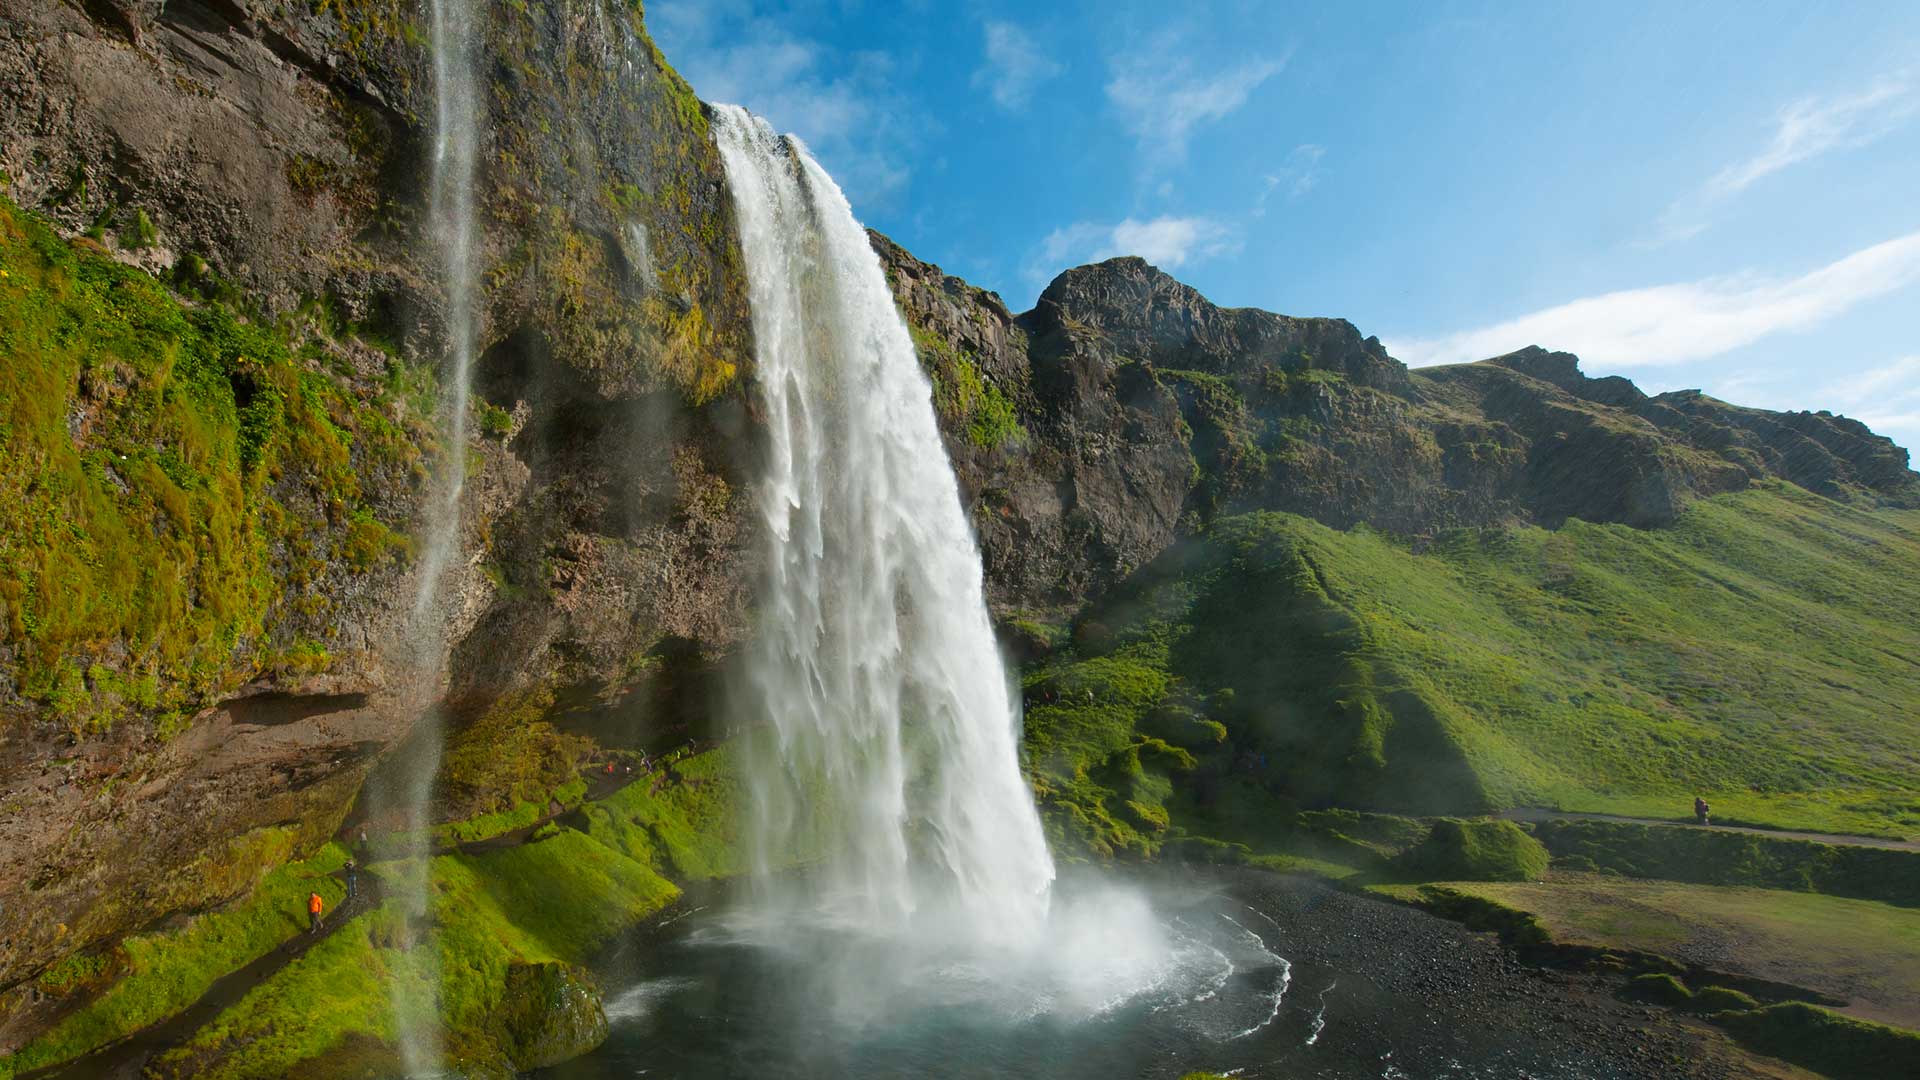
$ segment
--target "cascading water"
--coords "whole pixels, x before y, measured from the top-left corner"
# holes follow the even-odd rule
[[[472,295],[476,275],[473,209],[479,118],[474,76],[474,14],[465,0],[433,0],[431,9],[436,121],[430,204],[431,223],[442,264],[449,352],[443,370],[446,443],[430,498],[410,631],[415,679],[425,695],[437,695],[445,673],[449,620],[448,573],[463,550],[461,504],[466,481],[470,374],[477,330]],[[430,908],[431,821],[429,814],[432,783],[439,767],[443,722],[437,702],[424,701],[409,742],[412,749],[396,796],[400,834],[405,840],[394,890],[409,929],[427,925]],[[442,1041],[438,1013],[438,963],[433,946],[410,931],[407,938],[408,964],[389,982],[399,1047],[408,1076],[438,1075],[442,1067]]]
[[[837,185],[803,148],[738,107],[720,106],[714,124],[739,218],[757,345],[756,359],[772,448],[760,504],[771,546],[762,622],[747,664],[755,707],[766,725],[747,739],[761,877],[799,851],[820,854],[782,918],[804,915],[871,932],[907,931],[957,944],[1024,949],[1044,926],[1054,871],[1032,799],[1018,768],[1014,703],[985,608],[980,560],[940,438],[929,387],[876,255]]]
[[[1289,965],[1215,900],[1184,898],[1157,912],[1141,890],[1086,876],[1058,880],[1019,761],[1016,701],[985,610],[981,562],[939,434],[930,386],[867,235],[834,182],[800,144],[735,106],[716,106],[711,123],[727,171],[744,254],[768,447],[767,473],[757,493],[770,549],[758,633],[745,655],[746,723],[737,740],[750,793],[749,840],[757,856],[754,893],[744,903],[665,932],[606,1011],[617,1033],[603,1062],[693,1077],[769,1074],[800,1077],[1116,1075],[1154,1055],[1183,1054],[1271,1033],[1289,978]]]

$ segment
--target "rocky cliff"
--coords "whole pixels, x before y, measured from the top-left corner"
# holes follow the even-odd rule
[[[638,5],[611,0],[484,6],[483,339],[471,445],[446,447],[437,403],[444,302],[425,203],[434,110],[424,8],[402,0],[0,0],[0,161],[7,197],[0,333],[10,352],[0,394],[0,990],[0,1050],[19,1045],[75,1004],[55,965],[107,955],[126,933],[225,908],[368,812],[356,805],[369,773],[401,744],[424,701],[444,701],[456,723],[437,788],[443,821],[561,808],[579,759],[612,746],[685,747],[717,733],[709,683],[748,627],[756,545],[746,503],[757,445],[750,330],[731,208],[702,107],[649,41]],[[1915,502],[1920,487],[1902,450],[1843,417],[1744,410],[1691,392],[1647,397],[1622,379],[1586,379],[1569,355],[1530,350],[1478,364],[1411,372],[1347,322],[1223,308],[1136,258],[1065,272],[1025,314],[873,237],[912,328],[983,548],[990,599],[1014,643],[1037,656],[1082,612],[1182,539],[1239,510],[1269,509],[1429,539],[1457,526],[1597,520],[1657,529],[1697,498],[1776,477],[1848,503]],[[435,461],[454,452],[472,463],[444,686],[419,686],[404,630],[420,508]]]
[[[1920,490],[1906,451],[1852,420],[1825,413],[1776,413],[1731,405],[1690,390],[1649,397],[1623,378],[1588,379],[1572,355],[1533,348],[1478,363],[1410,370],[1344,320],[1292,318],[1254,309],[1223,309],[1136,257],[1065,271],[1026,314],[1011,315],[999,300],[874,237],[937,387],[978,382],[981,390],[936,398],[949,422],[949,449],[971,498],[995,604],[1009,618],[1077,610],[1174,542],[1221,514],[1250,509],[1287,510],[1340,528],[1359,524],[1423,538],[1458,527],[1581,520],[1658,527],[1671,524],[1688,502],[1772,477],[1862,505],[1912,505]],[[976,417],[1002,401],[1009,417],[988,432]]]

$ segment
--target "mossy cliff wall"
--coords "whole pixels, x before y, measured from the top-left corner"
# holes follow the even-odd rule
[[[614,1],[475,5],[482,27],[481,341],[471,445],[443,446],[438,411],[445,289],[426,205],[434,113],[427,6],[400,0],[109,0],[87,5],[8,0],[0,27],[0,165],[9,201],[4,214],[4,510],[0,521],[0,1002],[12,1003],[47,965],[174,914],[226,903],[282,859],[311,851],[340,825],[379,752],[400,742],[432,687],[416,686],[406,632],[421,504],[435,460],[459,452],[470,461],[464,563],[452,586],[448,699],[462,722],[522,701],[664,700],[731,646],[745,622],[744,507],[750,349],[743,283],[723,174],[699,104],[647,38],[639,5]],[[456,791],[460,809],[508,807],[589,746],[544,727],[513,743],[525,756]],[[299,841],[283,851],[234,851],[229,839],[290,822]],[[8,1007],[0,1049],[33,1020]]]

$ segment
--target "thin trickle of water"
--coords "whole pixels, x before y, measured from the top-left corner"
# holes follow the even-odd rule
[[[436,111],[430,213],[446,291],[447,361],[443,366],[446,441],[429,501],[410,631],[415,681],[429,698],[438,694],[445,672],[449,625],[448,575],[463,551],[461,505],[466,482],[470,376],[477,334],[473,295],[477,275],[473,210],[479,122],[475,76],[475,14],[467,0],[434,0],[431,7]],[[407,841],[394,891],[405,917],[408,970],[396,973],[389,985],[403,1063],[408,1076],[438,1076],[443,1071],[443,1042],[438,1013],[439,972],[434,946],[417,935],[430,922],[431,792],[440,761],[443,721],[437,704],[427,701],[409,740],[416,749],[397,794],[401,833]]]
[[[820,854],[800,885],[776,898],[785,914],[867,932],[912,931],[916,940],[1015,949],[1032,944],[1044,930],[1054,869],[1017,757],[1017,714],[984,602],[981,562],[938,431],[929,386],[878,259],[839,188],[802,146],[736,106],[719,106],[713,122],[739,218],[771,453],[758,497],[770,546],[761,620],[747,663],[756,728],[746,740],[760,878],[801,851]]]

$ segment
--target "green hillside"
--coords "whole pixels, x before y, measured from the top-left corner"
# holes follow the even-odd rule
[[[1858,509],[1779,483],[1694,504],[1671,529],[1647,530],[1572,521],[1562,528],[1461,530],[1424,544],[1363,529],[1343,533],[1288,514],[1233,516],[1141,572],[1126,589],[1076,625],[1071,646],[1030,670],[1026,680],[1029,764],[1060,828],[1096,849],[1152,846],[1181,831],[1246,840],[1278,812],[1329,805],[1427,814],[1479,811],[1521,805],[1678,817],[1700,792],[1724,819],[1821,830],[1920,835],[1920,512]]]

